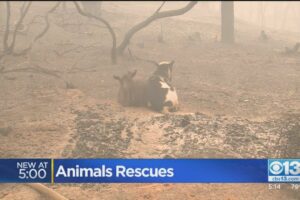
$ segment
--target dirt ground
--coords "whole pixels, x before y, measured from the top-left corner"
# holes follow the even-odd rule
[[[152,65],[142,61],[132,60],[127,51],[120,57],[116,65],[111,64],[109,54],[111,43],[110,34],[97,21],[89,20],[81,16],[70,6],[64,14],[61,10],[50,16],[51,26],[49,31],[26,56],[18,57],[6,56],[0,63],[6,69],[17,69],[27,67],[38,66],[56,71],[59,77],[31,72],[6,73],[0,75],[0,158],[165,158],[282,158],[300,157],[300,54],[286,56],[280,51],[297,41],[297,34],[270,30],[271,40],[264,43],[257,40],[260,30],[256,26],[237,20],[236,25],[236,45],[225,45],[218,42],[220,26],[218,18],[206,17],[199,19],[197,7],[183,16],[168,18],[155,22],[137,34],[131,41],[130,48],[137,56],[158,61],[174,59],[173,83],[178,92],[180,103],[180,112],[165,114],[156,113],[145,108],[130,108],[120,106],[116,101],[118,82],[112,78],[115,74],[120,75],[132,69],[137,69],[139,78],[147,78],[156,68]],[[245,199],[300,199],[299,191],[292,190],[288,184],[282,184],[282,190],[269,190],[267,184],[58,184],[46,185],[69,199],[222,199],[226,200]],[[119,43],[127,29],[150,14],[157,8],[157,3],[105,2],[103,15],[115,28]],[[2,184],[0,188],[0,199],[42,199],[45,198],[26,185]],[[37,23],[25,34],[19,35],[18,49],[26,46],[34,31],[41,27],[41,23]],[[43,13],[48,3],[37,3],[33,10]],[[157,41],[162,24],[164,33],[164,44]],[[197,32],[201,33],[201,40],[191,41],[189,37]],[[176,6],[170,3],[168,9]]]

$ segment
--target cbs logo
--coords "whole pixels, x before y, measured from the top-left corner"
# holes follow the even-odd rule
[[[278,162],[279,161],[275,161],[271,163],[269,167],[270,172],[275,175],[277,175],[283,172],[283,168],[284,170],[282,163]]]
[[[276,161],[272,161],[269,166],[269,170],[272,174],[277,175],[278,175],[284,172],[285,175],[299,175],[300,173],[300,162],[298,161],[286,161],[282,163],[283,162]]]

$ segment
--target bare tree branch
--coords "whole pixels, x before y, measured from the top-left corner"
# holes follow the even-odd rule
[[[29,46],[29,47],[26,48],[20,52],[16,53],[16,52],[11,53],[16,56],[23,55],[32,49],[33,46],[36,42],[37,41],[44,36],[49,29],[50,27],[49,19],[49,15],[55,11],[59,6],[61,2],[57,2],[49,11],[47,11],[44,17],[44,18],[46,25],[44,29],[37,35],[36,36],[31,42]]]
[[[15,26],[15,29],[13,33],[13,38],[10,46],[9,47],[9,51],[12,52],[13,52],[15,45],[16,38],[17,34],[17,32],[19,29],[24,19],[27,14],[30,7],[32,3],[33,2],[29,2],[26,6],[24,4],[26,3],[23,4],[24,8],[25,9],[21,9],[21,15],[18,21]]]
[[[54,12],[54,11],[60,4],[60,2],[58,2],[52,9],[48,11],[44,17],[44,19],[46,23],[46,25],[42,32],[39,32],[41,33],[37,35],[33,40],[33,42],[35,42],[43,36],[44,36],[47,31],[48,31],[50,26],[49,19],[49,14],[53,12]]]
[[[143,21],[137,24],[130,29],[126,34],[122,42],[118,47],[117,50],[119,54],[122,54],[129,43],[131,39],[134,35],[136,33],[150,24],[154,21],[159,19],[169,17],[176,16],[184,14],[193,8],[197,3],[197,1],[191,1],[184,7],[176,10],[172,10],[160,12],[161,9],[164,4],[164,1],[162,4],[152,15]]]
[[[10,14],[11,9],[10,2],[8,1],[6,1],[6,25],[4,35],[3,43],[4,51],[4,55],[8,50],[8,40],[10,25],[10,18],[11,12]]]
[[[54,50],[53,50],[56,55],[59,56],[64,56],[64,55],[79,49],[81,48],[84,49],[90,48],[94,48],[96,46],[87,45],[89,46],[78,45],[80,46],[77,46],[67,50],[65,50],[61,52]]]
[[[160,7],[156,10],[155,14],[159,12],[162,8],[166,2],[167,1],[163,1],[163,2]]]
[[[78,12],[82,15],[87,17],[95,19],[101,22],[106,26],[110,33],[112,38],[112,42],[111,59],[113,64],[115,64],[117,62],[116,47],[116,35],[113,29],[109,23],[101,17],[96,16],[86,12],[83,10],[81,8],[78,3],[79,2],[74,1],[74,3]]]
[[[0,74],[12,73],[19,72],[27,72],[31,73],[44,74],[52,76],[57,78],[61,78],[61,77],[58,73],[60,72],[58,71],[51,70],[44,68],[43,68],[37,65],[34,66],[36,67],[27,67],[15,69],[5,70],[0,71]]]
[[[20,9],[21,15],[17,23],[16,24],[13,34],[13,40],[9,46],[8,43],[9,30],[10,18],[10,14],[11,8],[10,3],[11,2],[7,1],[7,13],[6,28],[4,36],[4,42],[3,40],[4,46],[4,51],[3,55],[0,56],[0,60],[6,55],[20,56],[25,54],[32,49],[34,44],[41,38],[45,35],[48,30],[50,26],[49,19],[49,15],[55,11],[57,9],[61,2],[57,2],[49,11],[48,10],[44,16],[37,16],[39,17],[43,17],[45,21],[46,24],[44,28],[39,34],[35,36],[28,47],[19,52],[15,52],[14,50],[17,33],[18,30],[28,12],[29,9],[31,5],[31,2],[27,3],[27,5],[24,3]]]
[[[152,64],[156,65],[154,66],[159,66],[159,63],[153,60],[141,58],[134,55],[133,54],[129,48],[128,47],[128,52],[130,56],[133,60],[138,60],[146,62]]]

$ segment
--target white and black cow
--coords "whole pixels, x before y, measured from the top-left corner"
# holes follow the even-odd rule
[[[156,111],[164,113],[169,112],[174,112],[178,110],[179,106],[177,93],[175,87],[171,85],[172,77],[172,71],[174,63],[174,61],[170,61],[168,62],[162,62],[157,65],[157,69],[156,70],[148,80],[147,87],[147,94],[148,106],[152,109]]]

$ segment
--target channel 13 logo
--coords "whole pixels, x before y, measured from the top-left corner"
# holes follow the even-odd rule
[[[300,159],[272,159],[268,160],[268,174],[269,182],[300,182]]]

